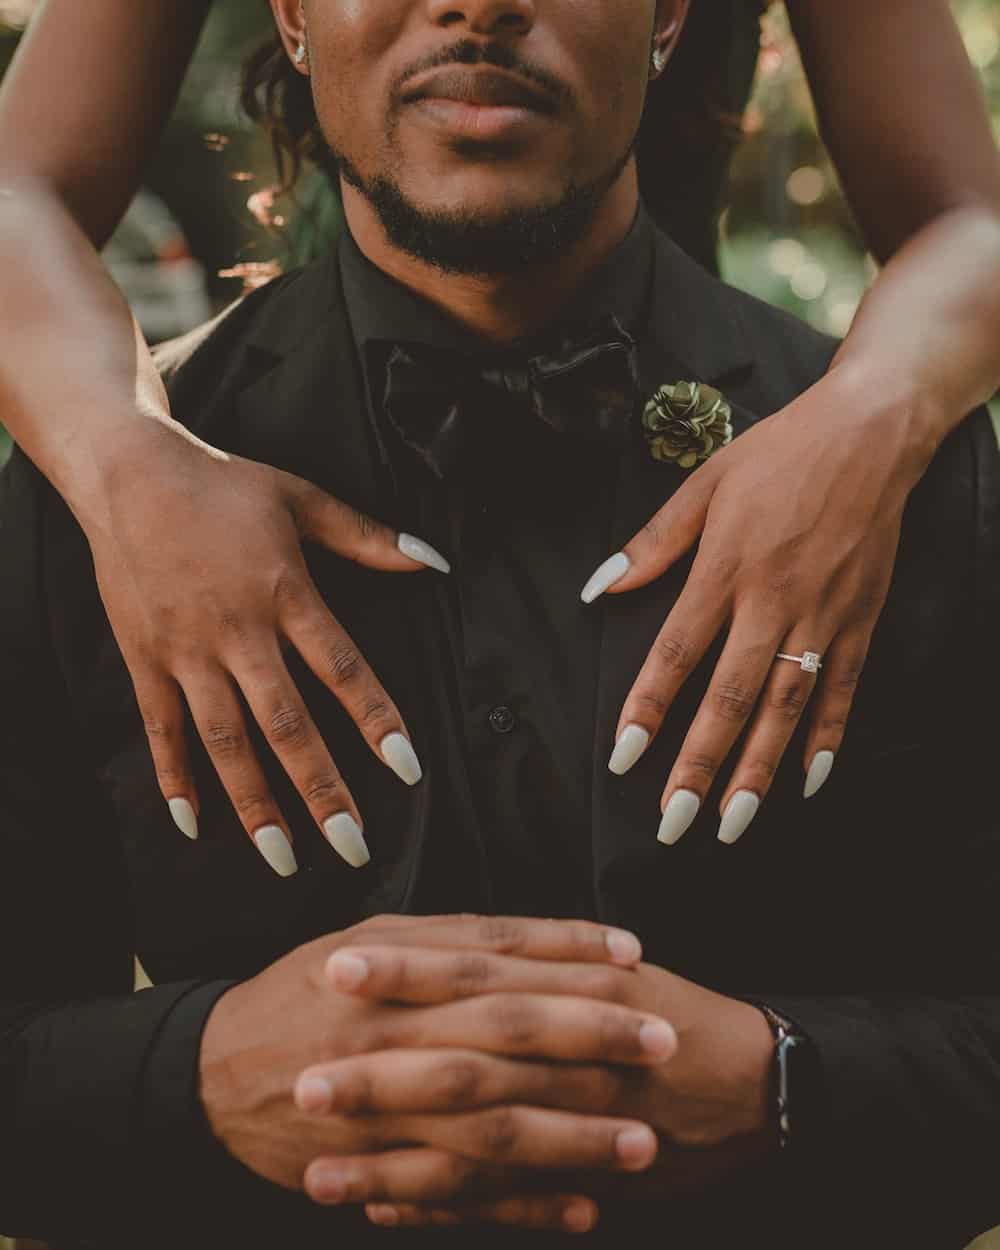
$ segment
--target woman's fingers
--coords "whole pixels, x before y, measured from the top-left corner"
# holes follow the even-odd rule
[[[295,1087],[295,1103],[304,1113],[365,1116],[431,1113],[453,1113],[481,1109],[503,1103],[608,1114],[619,1107],[631,1085],[628,1070],[598,1065],[536,1063],[454,1047],[441,1049],[387,1050],[352,1056],[309,1068],[300,1075]]]
[[[300,533],[303,539],[319,543],[352,561],[383,571],[414,572],[429,568],[445,574],[450,573],[450,565],[446,558],[429,544],[413,535],[398,532],[301,479],[284,474],[288,481],[288,487]]]
[[[363,867],[370,861],[370,853],[362,831],[362,820],[351,795],[333,761],[285,665],[274,639],[263,637],[251,641],[239,662],[233,666],[232,673],[269,745],[308,807],[315,821],[334,850],[353,868]]]
[[[782,654],[806,658],[806,665],[792,660],[775,658],[761,696],[753,722],[721,802],[722,819],[718,836],[724,844],[731,845],[740,839],[751,823],[768,792],[787,747],[815,690],[818,675],[811,668],[806,653],[822,656],[828,643],[818,627],[801,627],[786,639],[780,650]]]
[[[609,760],[609,769],[617,775],[624,775],[634,766],[658,732],[674,700],[722,628],[729,605],[722,592],[707,592],[707,583],[693,574],[659,633],[624,703],[616,733],[616,741]]]
[[[828,780],[844,737],[847,722],[868,652],[874,627],[873,623],[838,636],[824,659],[824,665],[811,709],[810,726],[805,753],[806,780],[803,797],[812,798]]]
[[[294,645],[317,678],[328,687],[354,722],[374,753],[407,785],[416,785],[422,778],[422,768],[399,711],[351,638],[335,619],[311,583],[298,595],[285,601],[281,625],[288,641]]]
[[[734,620],[722,654],[710,680],[709,686],[672,769],[662,796],[662,817],[658,837],[666,846],[676,843],[694,820],[718,773],[753,712],[760,692],[773,665],[781,635],[766,626],[759,614],[751,610]]]
[[[605,593],[621,593],[636,589],[650,582],[663,573],[695,544],[704,527],[716,480],[713,467],[705,465],[688,479],[684,484],[627,545],[622,551],[614,554],[595,571],[581,592],[582,601],[588,605]]]
[[[154,764],[158,785],[167,802],[173,820],[182,833],[192,840],[198,839],[198,799],[190,767],[185,736],[185,713],[180,693],[174,679],[160,669],[147,664],[133,663],[131,669],[137,700]]]
[[[591,1231],[599,1220],[599,1209],[591,1199],[578,1195],[517,1195],[497,1201],[465,1205],[451,1208],[421,1207],[411,1204],[368,1204],[365,1212],[372,1223],[382,1227],[410,1227],[477,1225],[491,1225],[580,1234]]]
[[[224,787],[246,831],[269,866],[280,876],[291,876],[297,871],[297,864],[288,833],[262,770],[251,748],[241,707],[228,673],[217,667],[190,674],[183,686],[194,723]]]

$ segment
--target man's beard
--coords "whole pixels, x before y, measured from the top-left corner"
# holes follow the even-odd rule
[[[570,185],[558,200],[532,207],[512,208],[498,216],[468,211],[440,212],[421,208],[407,197],[397,182],[385,174],[366,180],[345,156],[333,153],[342,177],[365,197],[377,214],[390,242],[398,249],[446,273],[480,276],[516,273],[560,257],[587,234],[603,198],[625,170],[635,149],[635,140],[607,172],[588,184]]]

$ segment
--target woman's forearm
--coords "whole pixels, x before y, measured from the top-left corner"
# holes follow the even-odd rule
[[[169,115],[210,4],[208,0],[43,0],[0,87],[0,179],[31,178],[51,188],[96,247],[101,248],[116,226],[141,181],[142,170]]]
[[[96,502],[108,473],[137,437],[162,434],[170,424],[167,401],[154,364],[126,302],[88,240],[58,198],[41,185],[10,181],[0,185],[0,271],[3,275],[3,297],[0,301],[0,419],[82,519]]]
[[[959,209],[946,213],[914,235],[884,268],[863,302],[835,362],[836,371],[854,380],[860,391],[876,386],[890,397],[919,400],[913,409],[921,415],[913,433],[934,446],[974,407],[990,399],[1000,387],[1000,212],[985,207]]]

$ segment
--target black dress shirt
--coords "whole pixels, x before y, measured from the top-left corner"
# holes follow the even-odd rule
[[[0,1231],[112,1247],[287,1247],[464,1244],[470,1233],[371,1231],[356,1211],[320,1210],[251,1176],[217,1146],[203,1121],[196,1090],[201,1027],[219,994],[302,942],[378,912],[525,910],[584,915],[637,930],[650,960],[700,984],[769,1001],[813,1039],[823,1067],[821,1111],[794,1156],[684,1203],[609,1204],[588,1244],[716,1250],[725,1245],[956,1247],[1000,1217],[993,1161],[1000,1125],[1000,943],[993,918],[1000,879],[1000,838],[988,767],[991,740],[975,723],[995,710],[1000,524],[996,442],[982,414],[947,441],[909,504],[895,577],[844,748],[825,791],[804,806],[798,736],[749,835],[732,849],[716,843],[718,787],[681,845],[656,844],[659,791],[704,692],[713,657],[693,676],[642,762],[623,780],[606,770],[620,704],[686,577],[683,564],[639,592],[579,607],[579,588],[596,563],[627,540],[685,479],[681,470],[652,460],[635,425],[617,462],[595,463],[591,448],[525,424],[479,502],[462,482],[430,483],[387,440],[358,358],[396,315],[414,336],[402,296],[368,273],[346,299],[352,263],[348,255],[287,276],[245,300],[188,361],[173,384],[173,411],[211,443],[308,478],[350,504],[437,543],[455,560],[455,574],[387,577],[315,549],[307,556],[315,582],[401,707],[426,771],[412,790],[391,778],[327,690],[291,657],[292,673],[365,815],[373,863],[356,873],[334,856],[259,736],[254,744],[295,835],[300,874],[280,881],[250,846],[198,742],[190,741],[201,803],[202,839],[192,844],[178,834],[158,792],[130,682],[99,602],[85,540],[66,507],[20,452],[0,477],[0,856],[5,888],[0,914]],[[731,401],[738,436],[823,374],[836,345],[797,322],[717,283],[653,231],[649,311],[642,314],[642,223],[588,299],[607,299],[638,332],[644,392],[665,381],[702,380],[719,386]],[[561,1245],[560,1236],[476,1232],[490,1246]],[[130,995],[132,951],[138,950],[156,988]]]
[[[397,497],[396,517],[412,518],[418,534],[447,554],[453,571],[439,589],[447,640],[446,671],[458,697],[474,797],[490,864],[490,909],[499,914],[577,917],[593,914],[590,838],[590,778],[600,637],[599,616],[581,603],[580,591],[589,576],[612,551],[612,506],[622,446],[559,432],[501,398],[489,414],[492,433],[441,482],[396,435],[382,410],[386,343],[411,343],[451,351],[480,363],[490,358],[480,342],[372,265],[347,235],[339,248],[345,297],[364,374],[369,406],[387,475],[386,492]],[[576,301],[595,322],[609,317],[642,342],[652,273],[652,229],[641,212],[628,236]],[[524,340],[505,354],[530,359],[536,345]]]

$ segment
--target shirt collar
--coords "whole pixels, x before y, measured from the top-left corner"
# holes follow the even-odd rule
[[[373,379],[368,376],[371,354],[366,348],[369,343],[383,341],[420,344],[472,354],[483,352],[483,341],[368,261],[346,229],[340,242],[339,257],[345,297],[355,342],[365,375],[366,388],[371,400]],[[612,316],[636,338],[641,332],[647,313],[653,268],[653,229],[645,210],[640,207],[629,233],[572,302],[572,321],[578,322],[583,309],[588,320]],[[558,319],[542,333],[549,336],[559,323]]]

